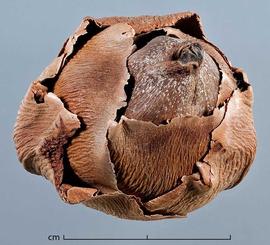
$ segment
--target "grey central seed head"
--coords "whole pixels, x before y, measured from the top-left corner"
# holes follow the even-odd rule
[[[128,63],[129,70],[134,79],[134,89],[125,114],[129,118],[133,118],[138,120],[151,121],[157,124],[178,116],[193,115],[199,116],[211,114],[216,104],[220,79],[219,69],[213,60],[202,48],[200,44],[185,41],[180,39],[167,36],[160,36],[153,39],[142,48],[130,56]]]

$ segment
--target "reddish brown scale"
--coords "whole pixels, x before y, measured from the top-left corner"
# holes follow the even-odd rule
[[[109,120],[113,120],[116,115],[116,110],[124,106],[125,95],[123,88],[128,77],[126,65],[126,58],[131,53],[133,41],[132,37],[134,33],[132,28],[126,24],[118,24],[108,28],[99,34],[92,38],[75,54],[64,68],[55,84],[54,93],[65,102],[68,109],[79,117],[84,127],[78,136],[73,139],[67,150],[67,153],[70,164],[75,173],[84,181],[92,186],[98,187],[102,189],[105,186],[112,189],[117,189],[106,143],[106,135],[109,124]]]
[[[207,150],[211,130],[218,125],[223,115],[220,115],[215,117],[210,116],[203,118],[196,117],[176,118],[168,125],[157,126],[152,123],[126,119],[120,124],[110,130],[108,137],[110,141],[109,147],[111,152],[112,161],[114,162],[119,188],[129,194],[133,194],[140,197],[144,200],[148,200],[161,195],[171,190],[181,183],[181,178],[185,175],[191,175],[195,163],[201,159]],[[189,148],[192,144],[192,149]]]

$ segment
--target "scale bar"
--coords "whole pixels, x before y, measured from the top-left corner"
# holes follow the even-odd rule
[[[147,235],[145,238],[68,238],[63,235],[63,240],[82,241],[123,241],[131,241],[129,240],[137,241],[148,240],[157,241],[161,240],[160,241],[197,241],[228,241],[232,240],[232,236],[230,234],[228,237],[224,238],[152,238]]]

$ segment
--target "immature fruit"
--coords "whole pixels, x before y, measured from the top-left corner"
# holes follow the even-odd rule
[[[191,13],[181,13],[165,16],[115,17],[99,19],[85,18],[79,28],[67,41],[57,57],[31,85],[20,108],[15,126],[14,137],[19,159],[27,170],[33,173],[42,175],[52,182],[63,200],[71,204],[79,203],[122,218],[146,220],[176,217],[181,217],[209,202],[221,191],[232,187],[239,183],[247,172],[254,158],[256,147],[256,139],[252,116],[252,90],[245,74],[240,69],[232,67],[220,50],[205,39],[198,15]]]

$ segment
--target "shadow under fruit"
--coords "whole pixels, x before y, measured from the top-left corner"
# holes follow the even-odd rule
[[[26,170],[45,177],[54,184],[60,196],[65,202],[73,204],[82,203],[87,206],[121,218],[147,220],[181,217],[211,201],[218,193],[239,183],[246,174],[254,158],[256,149],[256,139],[252,114],[253,92],[246,75],[241,69],[232,67],[222,52],[205,38],[199,17],[196,13],[187,12],[163,16],[115,17],[96,19],[86,17],[73,35],[68,39],[57,57],[31,85],[20,107],[14,131],[14,140],[19,158]]]

